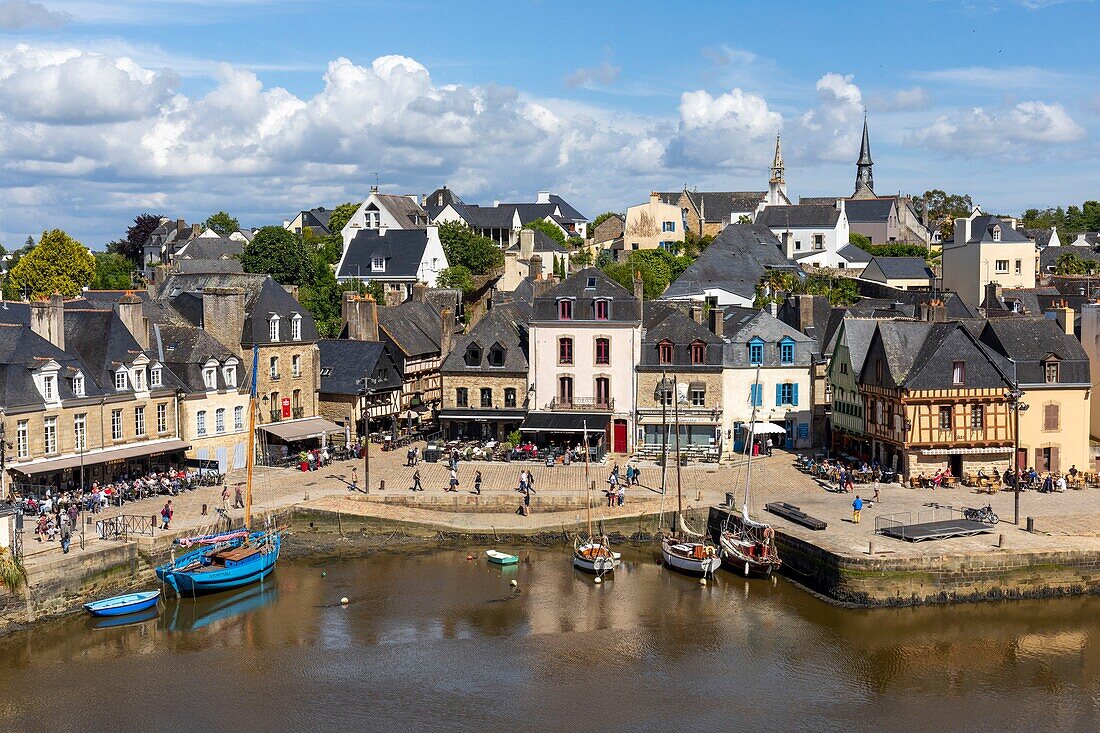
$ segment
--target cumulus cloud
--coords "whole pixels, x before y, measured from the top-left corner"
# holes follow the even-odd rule
[[[621,67],[612,65],[609,61],[605,60],[595,67],[589,68],[580,67],[565,77],[565,84],[572,88],[578,87],[591,88],[595,86],[606,86],[615,82],[621,71]]]
[[[1042,151],[1076,142],[1085,135],[1083,128],[1075,122],[1061,104],[1036,101],[1025,101],[992,109],[978,107],[962,110],[952,115],[943,115],[927,126],[914,130],[906,139],[907,143],[949,153],[971,156],[1004,156],[1027,160]]]
[[[11,30],[16,30],[40,28],[50,29],[60,27],[72,18],[66,12],[52,11],[41,4],[27,0],[0,0],[0,29]]]
[[[798,122],[795,157],[807,160],[835,161],[852,161],[858,152],[864,109],[861,90],[853,81],[853,75],[842,75],[830,72],[822,76],[816,83],[818,101],[817,106],[801,115]]]
[[[734,88],[729,92],[714,96],[703,90],[683,93],[679,107],[679,127],[669,146],[667,161],[673,165],[700,165],[724,167],[755,167],[766,161],[768,154],[767,141],[777,133],[782,125],[782,115],[770,109],[762,97]]]

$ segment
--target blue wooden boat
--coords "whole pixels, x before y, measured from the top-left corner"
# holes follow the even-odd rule
[[[155,606],[159,600],[160,590],[127,594],[84,604],[83,608],[94,616],[122,616],[147,610]]]
[[[156,569],[157,577],[180,595],[195,595],[235,589],[258,581],[266,577],[274,568],[279,555],[281,539],[277,531],[269,532],[233,533],[238,535],[226,541],[214,543],[183,555]]]

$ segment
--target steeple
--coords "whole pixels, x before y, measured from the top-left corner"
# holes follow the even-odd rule
[[[769,189],[766,200],[766,205],[772,206],[788,204],[784,174],[785,170],[781,149],[780,136],[777,132],[775,151],[772,167],[772,172],[769,184]]]
[[[781,149],[780,135],[777,133],[774,159],[773,160],[771,181],[777,183],[781,184],[785,183],[784,178],[785,169]]]
[[[873,163],[870,152],[867,116],[865,112],[861,146],[859,158],[857,162],[857,172],[855,190],[856,197],[863,191],[864,196],[874,197],[873,184]]]

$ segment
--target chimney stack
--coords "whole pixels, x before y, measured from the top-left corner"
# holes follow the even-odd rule
[[[691,319],[697,324],[702,324],[703,320],[703,310],[701,306],[692,304],[689,309]]]
[[[181,238],[184,234],[185,230],[187,229],[187,225],[185,219],[181,218],[176,220],[177,239]]]
[[[445,359],[451,350],[455,321],[454,309],[445,306],[440,312],[441,325],[440,342],[441,361]]]
[[[427,302],[426,293],[428,287],[426,283],[419,281],[413,284],[412,295],[412,301],[422,303]]]
[[[551,195],[549,191],[538,191],[536,203],[539,204],[550,204],[550,196]]]
[[[1002,287],[999,283],[994,281],[986,284],[985,289],[985,301],[987,311],[994,303],[998,303],[1002,302],[1003,296],[1003,291]]]
[[[378,341],[378,321],[377,304],[370,294],[359,296],[352,292],[345,292],[342,307],[342,320],[349,340],[364,341]]]
[[[297,302],[299,299],[299,289],[297,285],[287,284],[282,285],[285,292],[286,292]]]
[[[1066,335],[1075,336],[1074,320],[1075,322],[1075,314],[1073,309],[1069,307],[1063,302],[1060,307],[1054,308],[1055,319]]]
[[[143,314],[142,300],[131,291],[127,292],[120,300],[117,309],[118,314],[123,323],[143,349],[148,349],[150,344],[148,323]]]
[[[954,243],[957,245],[964,245],[971,237],[971,218],[956,218],[954,221]]]
[[[709,327],[712,332],[720,338],[724,336],[724,307],[716,305],[712,305],[709,314]]]
[[[798,300],[798,316],[799,330],[805,334],[809,329],[814,327],[814,295],[801,294],[797,296]]]
[[[193,223],[191,229],[191,238],[195,238],[202,234],[204,228],[201,223]]]
[[[529,277],[533,279],[541,277],[542,273],[542,260],[541,256],[537,254],[532,254],[529,259]]]
[[[30,325],[33,332],[44,338],[57,347],[63,350],[65,349],[64,314],[64,297],[55,292],[48,300],[31,301],[30,306]]]
[[[535,231],[530,229],[522,229],[520,232],[520,251],[519,258],[522,260],[530,260],[534,252],[534,247]]]
[[[644,282],[639,271],[635,270],[633,282],[633,295],[640,303],[644,298]]]
[[[243,290],[236,288],[219,288],[205,287],[202,294],[203,329],[223,345],[244,358],[241,342],[245,317],[245,298]]]

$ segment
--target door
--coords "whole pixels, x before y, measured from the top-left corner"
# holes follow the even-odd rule
[[[958,478],[963,477],[963,457],[959,454],[954,454],[949,457],[948,465],[952,475]]]
[[[227,447],[218,447],[215,454],[219,464],[219,473],[223,474],[227,473],[228,466]]]
[[[784,447],[789,450],[793,450],[795,443],[795,422],[791,419],[785,419],[785,434]]]
[[[242,442],[235,445],[234,448],[234,469],[242,469],[246,467],[246,444]]]
[[[627,453],[627,426],[625,420],[615,420],[613,427],[613,452],[618,453]]]

